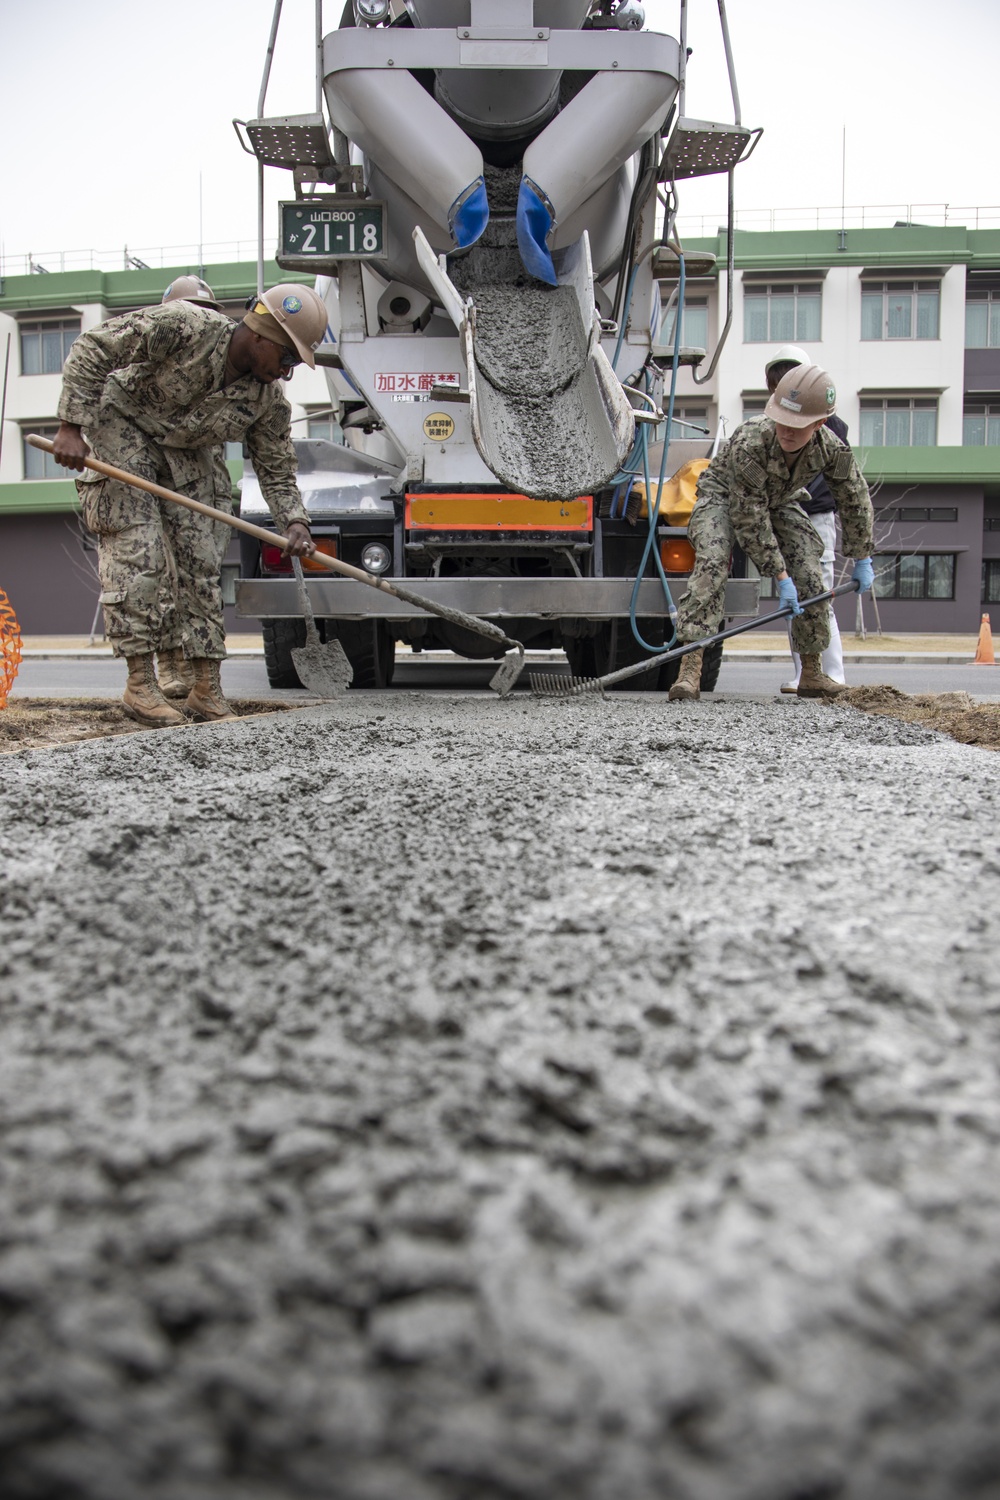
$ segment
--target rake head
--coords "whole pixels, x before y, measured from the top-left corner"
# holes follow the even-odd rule
[[[561,675],[543,674],[531,672],[529,678],[532,694],[538,697],[558,697],[563,698],[595,695],[604,696],[604,684],[600,678],[576,677],[567,674]]]

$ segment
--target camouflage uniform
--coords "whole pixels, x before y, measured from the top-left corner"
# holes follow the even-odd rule
[[[685,644],[716,632],[723,615],[725,587],[733,544],[738,542],[765,578],[787,570],[801,599],[824,592],[821,564],[823,541],[795,498],[819,472],[826,476],[841,519],[844,555],[857,559],[871,555],[873,514],[868,488],[851,451],[827,428],[821,428],[803,449],[786,457],[778,442],[773,420],[755,417],[739,427],[699,478],[689,534],[697,556],[689,585],[678,605],[677,639]],[[829,607],[824,603],[810,607],[792,621],[793,646],[799,654],[823,653],[830,641]]]
[[[232,513],[231,481],[220,455],[226,440],[245,440],[278,529],[309,520],[295,482],[296,462],[290,435],[290,408],[282,390],[245,374],[223,388],[233,324],[225,315],[181,300],[117,317],[78,336],[66,360],[58,416],[82,428],[97,458]],[[176,563],[179,609],[185,627],[188,656],[222,660],[225,650],[219,562],[230,528],[132,487],[89,472],[78,483],[85,523],[99,538],[99,565],[107,633],[117,656],[141,656],[162,648],[165,573],[169,548]]]
[[[167,576],[161,596],[161,624],[158,651],[182,650],[187,632],[178,594],[178,576],[176,562],[168,545],[166,561]],[[232,479],[226,466],[224,448],[219,448],[212,454],[217,477],[215,507],[229,514],[237,513],[232,492]],[[233,537],[232,529],[222,524],[214,528],[218,535],[218,568],[221,574],[222,563]],[[85,480],[77,480],[78,490],[82,489]],[[192,656],[196,654],[193,648],[187,655]]]

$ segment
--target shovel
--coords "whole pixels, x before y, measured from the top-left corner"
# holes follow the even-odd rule
[[[786,605],[771,614],[734,626],[705,638],[653,655],[642,661],[622,668],[598,678],[579,678],[569,675],[529,674],[532,693],[536,696],[575,697],[590,694],[603,694],[606,687],[657,668],[665,662],[676,660],[683,656],[742,633],[773,623],[792,614],[792,606]],[[811,598],[799,601],[801,609],[859,589],[857,582],[850,582]]]
[[[319,635],[300,560],[296,555],[291,560],[306,626],[306,645],[291,649],[291,657],[297,673],[303,685],[319,697],[330,699],[340,696],[350,684],[354,672],[340,642],[336,640],[323,644]]]
[[[414,593],[399,585],[317,551],[312,554],[312,561],[330,570],[382,591],[411,605],[485,637],[506,650],[507,654],[489,682],[489,687],[503,698],[509,694],[525,666],[525,649],[523,644],[507,636],[493,623]],[[274,532],[224,512],[96,459],[88,457],[83,460],[84,466],[98,473],[180,505],[288,551],[289,545],[286,539]],[[24,440],[34,447],[51,454],[55,450],[52,442],[35,434],[26,434]]]

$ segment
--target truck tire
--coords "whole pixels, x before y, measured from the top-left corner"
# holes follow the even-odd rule
[[[646,659],[649,655],[635,639],[628,619],[614,619],[601,627],[594,639],[594,654],[598,677]],[[636,691],[657,691],[659,673],[655,668],[614,685],[613,690]],[[653,645],[662,643],[664,636],[664,621],[659,618],[639,618],[637,622],[641,635]]]
[[[578,678],[591,678],[597,675],[595,655],[595,642],[593,637],[581,637],[565,640],[564,649],[571,675]]]
[[[292,619],[279,618],[262,620],[263,645],[266,671],[269,684],[272,688],[285,689],[299,688],[303,686],[296,671],[291,655],[292,649],[305,645],[306,635],[304,622]]]
[[[395,643],[384,620],[328,622],[321,622],[326,640],[337,638],[343,647],[353,669],[352,688],[383,689],[390,685],[393,678]]]
[[[722,663],[724,646],[724,642],[719,642],[705,649],[700,680],[700,691],[704,693],[714,692],[718,682]]]

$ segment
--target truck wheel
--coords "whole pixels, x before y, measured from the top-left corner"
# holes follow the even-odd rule
[[[719,642],[705,649],[700,680],[700,690],[704,693],[714,692],[718,682],[722,663],[724,646],[724,642]]]
[[[639,662],[649,655],[634,638],[628,619],[615,619],[603,625],[594,640],[594,656],[599,676]],[[615,685],[615,690],[634,691],[656,691],[660,672],[652,667],[648,672],[636,676]],[[662,643],[664,636],[664,621],[658,618],[640,618],[637,622],[640,633],[653,645]]]
[[[268,682],[271,687],[282,689],[299,688],[303,686],[294,667],[291,655],[292,649],[305,645],[306,635],[304,622],[291,619],[278,619],[262,620],[263,647]]]
[[[595,642],[593,637],[582,637],[567,640],[564,645],[564,650],[571,673],[575,678],[591,678],[598,675],[595,658]]]
[[[393,678],[395,643],[384,620],[326,622],[324,633],[327,639],[338,638],[353,668],[352,688],[384,689],[390,685]]]

